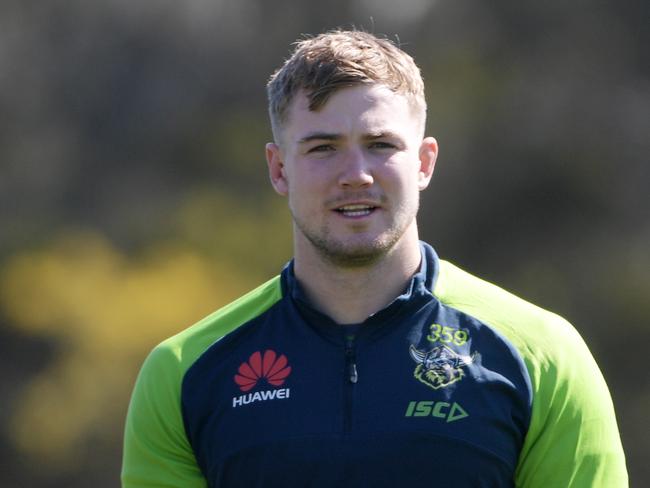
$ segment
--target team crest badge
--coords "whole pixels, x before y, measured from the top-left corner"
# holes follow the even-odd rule
[[[431,388],[436,389],[443,388],[463,378],[465,374],[462,368],[474,362],[476,353],[469,356],[459,354],[445,345],[439,345],[428,351],[420,351],[414,345],[410,345],[409,351],[412,358],[417,364],[414,373],[414,377]]]

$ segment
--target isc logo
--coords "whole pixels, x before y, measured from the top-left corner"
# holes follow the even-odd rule
[[[447,423],[462,419],[468,417],[469,415],[459,404],[455,402],[451,404],[447,402],[421,401],[410,401],[406,410],[405,417],[427,417],[431,416],[436,418],[445,419]]]

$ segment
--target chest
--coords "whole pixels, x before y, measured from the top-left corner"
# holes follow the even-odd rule
[[[331,476],[345,476],[348,481],[355,471],[369,464],[375,473],[380,466],[403,477],[423,476],[470,461],[476,466],[484,464],[507,478],[513,472],[527,426],[530,400],[523,365],[508,345],[486,325],[451,311],[431,310],[387,326],[383,334],[342,338],[339,342],[325,339],[306,324],[294,324],[290,333],[282,327],[259,324],[260,334],[251,334],[227,352],[216,349],[199,363],[183,385],[183,412],[186,430],[201,467],[214,485],[236,472],[238,477],[254,472],[271,478],[279,466],[292,466],[291,472],[312,476],[322,470],[321,460],[337,461],[315,478],[343,486]],[[374,485],[390,478],[388,472],[379,476]],[[485,473],[478,479],[491,479]]]

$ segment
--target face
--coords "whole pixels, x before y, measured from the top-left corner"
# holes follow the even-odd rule
[[[283,127],[281,146],[271,143],[267,145],[266,152],[272,184],[278,193],[287,197],[294,222],[295,257],[314,252],[338,266],[362,266],[373,262],[392,250],[417,242],[417,229],[415,219],[419,204],[419,192],[428,186],[437,156],[437,145],[433,138],[421,138],[421,119],[406,98],[381,85],[360,85],[340,90],[333,94],[325,105],[317,111],[310,111],[305,94],[298,94],[288,109],[288,120]]]

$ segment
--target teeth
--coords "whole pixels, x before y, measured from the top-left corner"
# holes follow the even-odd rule
[[[357,217],[369,215],[374,208],[374,207],[366,205],[360,204],[354,205],[348,205],[338,208],[337,210],[346,216],[353,217]]]
[[[339,208],[340,211],[348,212],[349,211],[368,210],[373,208],[367,205],[358,204],[356,205],[349,205]]]

